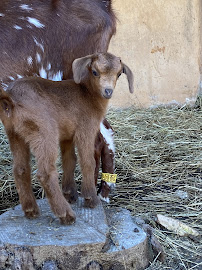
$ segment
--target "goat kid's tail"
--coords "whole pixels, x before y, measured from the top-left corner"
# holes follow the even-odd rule
[[[3,90],[3,89],[0,85],[0,111],[2,111],[7,115],[5,116],[10,117],[11,115],[12,110],[14,107],[13,101],[12,100],[7,92]]]

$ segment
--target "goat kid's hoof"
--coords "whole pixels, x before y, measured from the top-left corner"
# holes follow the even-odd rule
[[[78,194],[77,190],[76,190],[71,189],[67,191],[63,191],[63,194],[65,198],[68,202],[72,204],[76,202],[78,198]]]
[[[38,206],[36,207],[30,208],[25,210],[24,213],[25,213],[25,217],[29,219],[33,219],[37,218],[40,214],[40,212]]]
[[[93,196],[95,197],[85,197],[84,207],[91,208],[95,208],[100,202],[100,198],[99,200],[98,196]]]
[[[72,213],[67,212],[65,217],[59,217],[61,225],[70,225],[74,223],[75,223],[76,217],[75,213],[72,211]]]

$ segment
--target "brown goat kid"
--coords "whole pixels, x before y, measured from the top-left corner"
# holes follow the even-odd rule
[[[109,98],[111,98],[118,76],[122,73],[126,73],[128,79],[130,92],[133,93],[133,76],[131,71],[126,65],[121,62],[120,58],[108,53],[92,55],[77,59],[73,63],[73,71],[74,81],[72,80],[57,82],[35,77],[19,79],[10,84],[6,92],[1,89],[0,100],[0,118],[2,121],[9,139],[11,150],[13,154],[14,166],[14,174],[16,185],[19,195],[20,201],[26,217],[33,218],[39,215],[39,211],[31,186],[30,167],[29,163],[30,155],[30,149],[35,156],[38,167],[38,171],[37,175],[44,189],[54,214],[59,217],[62,224],[68,224],[75,221],[75,215],[66,199],[71,202],[77,199],[77,190],[73,177],[76,160],[74,149],[76,144],[78,151],[80,165],[83,177],[82,190],[82,194],[85,200],[85,207],[94,207],[98,204],[99,200],[97,196],[94,181],[95,162],[94,155],[94,145],[96,136],[101,122],[105,115]],[[63,184],[66,188],[65,199],[59,186],[56,165],[59,144],[61,149],[64,174],[63,177]]]

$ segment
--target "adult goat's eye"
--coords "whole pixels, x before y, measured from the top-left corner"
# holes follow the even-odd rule
[[[99,76],[98,72],[94,70],[92,70],[92,74],[97,77],[98,76]]]

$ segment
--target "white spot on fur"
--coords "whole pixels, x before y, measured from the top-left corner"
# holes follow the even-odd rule
[[[11,76],[9,76],[9,79],[13,81],[14,79],[15,81],[15,78]]]
[[[4,91],[5,90],[6,92],[8,85],[8,84],[1,82],[1,85]]]
[[[42,28],[46,26],[45,25],[41,23],[38,19],[29,17],[27,17],[28,22],[34,25],[38,28]]]
[[[107,184],[110,188],[110,189],[114,189],[116,186],[116,184],[114,183],[106,182]]]
[[[17,25],[15,25],[12,27],[18,30],[21,30],[23,28]]]
[[[18,74],[17,73],[17,78],[23,78],[23,76],[22,76]]]
[[[55,81],[61,81],[63,76],[63,72],[62,71],[58,71],[56,74],[50,75],[49,74],[48,79]]]
[[[45,78],[43,79],[47,79],[47,74],[46,70],[42,67],[39,71],[40,77]]]
[[[51,65],[50,62],[47,66],[47,70],[50,70],[51,69]]]
[[[36,53],[36,58],[38,63],[42,62],[41,61],[41,57],[39,53]]]
[[[5,15],[2,13],[0,13],[0,17],[4,17]]]
[[[24,10],[30,11],[34,9],[28,6],[30,5],[25,4],[21,4],[20,7],[23,11]]]
[[[22,16],[20,16],[19,19],[24,20],[26,20],[26,18]]]
[[[107,144],[109,149],[112,150],[113,153],[115,153],[115,148],[113,140],[113,134],[114,134],[112,130],[113,129],[107,129],[101,121],[100,126],[100,131],[104,139]]]
[[[44,52],[44,47],[41,43],[40,44],[34,36],[34,41],[37,46],[41,48],[40,49]]]
[[[106,197],[106,198],[101,195],[101,193],[98,194],[98,195],[102,201],[105,201],[106,203],[110,203],[110,201],[109,197]]]
[[[30,55],[27,59],[28,64],[31,65],[32,65],[33,60],[31,56]]]

